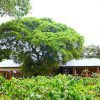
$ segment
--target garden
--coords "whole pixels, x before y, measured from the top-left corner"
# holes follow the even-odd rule
[[[40,76],[28,78],[22,78],[18,79],[12,78],[11,80],[7,80],[2,77],[0,77],[0,100],[100,100],[100,77],[98,78],[94,78],[88,77],[90,78],[75,76],[68,75],[64,75],[58,74],[60,75],[52,76]]]

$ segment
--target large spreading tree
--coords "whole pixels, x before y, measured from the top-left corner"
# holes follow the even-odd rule
[[[15,17],[20,17],[25,15],[28,14],[29,11],[31,7],[30,4],[30,0],[0,0],[0,16],[4,16],[7,15]]]
[[[5,59],[12,59],[18,62],[20,62],[24,64],[24,66],[25,66],[32,70],[33,66],[39,67],[44,66],[48,66],[48,67],[52,66],[56,66],[60,63],[58,62],[63,62],[63,63],[72,59],[78,59],[81,55],[83,48],[83,41],[84,43],[83,37],[79,34],[73,29],[63,24],[59,23],[57,23],[48,18],[39,18],[41,19],[35,18],[26,18],[22,19],[18,19],[10,21],[0,25],[0,60]]]

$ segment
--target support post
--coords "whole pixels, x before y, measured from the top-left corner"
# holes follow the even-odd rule
[[[73,75],[76,75],[77,73],[75,66],[74,68],[73,66]]]
[[[7,80],[8,75],[7,70],[6,73],[5,77]]]
[[[97,72],[99,75],[100,72],[99,67],[97,67]]]
[[[9,72],[10,76],[9,78],[11,79],[12,77],[12,71]]]

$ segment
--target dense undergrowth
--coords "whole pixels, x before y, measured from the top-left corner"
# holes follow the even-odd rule
[[[18,79],[12,78],[11,80],[7,80],[1,77],[0,78],[0,100],[100,100],[100,78],[87,78],[79,77],[68,75],[69,76],[63,75],[58,75],[57,76],[49,77],[43,76],[31,77],[33,78]]]

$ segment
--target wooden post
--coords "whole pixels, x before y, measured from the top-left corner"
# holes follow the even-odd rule
[[[13,75],[15,79],[16,77],[16,71],[13,71]]]
[[[1,71],[1,74],[3,78],[4,76],[3,71]]]
[[[16,79],[17,77],[17,70],[16,72]]]
[[[0,75],[1,77],[2,73],[0,70]]]
[[[99,67],[97,67],[97,72],[99,75],[100,72]]]
[[[74,68],[73,66],[73,75],[76,75],[77,73],[75,66]]]
[[[12,72],[11,71],[9,72],[10,76],[9,78],[11,79],[12,77]]]
[[[7,80],[8,75],[6,70],[6,74],[5,77]]]

